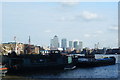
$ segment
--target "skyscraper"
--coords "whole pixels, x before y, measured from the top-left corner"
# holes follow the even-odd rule
[[[59,41],[57,36],[55,35],[53,39],[51,39],[51,44],[49,45],[53,48],[58,48],[59,46]]]
[[[61,41],[61,48],[66,49],[67,47],[67,39],[63,38]]]
[[[78,41],[74,41],[74,44],[73,45],[75,49],[78,49]]]
[[[83,42],[81,41],[79,41],[79,50],[82,50],[83,46]]]
[[[73,48],[73,41],[69,41],[69,48]]]
[[[81,50],[83,46],[83,43],[80,41],[74,41],[74,45],[73,43],[75,49],[77,50]]]
[[[54,42],[52,38],[50,42],[50,47],[54,47],[53,44],[53,43]]]
[[[94,48],[97,49],[99,48],[99,41],[97,44],[96,43]]]

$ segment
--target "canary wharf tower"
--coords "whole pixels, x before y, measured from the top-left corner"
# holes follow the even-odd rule
[[[51,39],[51,47],[58,48],[59,46],[59,40],[57,36],[55,35],[53,39]]]

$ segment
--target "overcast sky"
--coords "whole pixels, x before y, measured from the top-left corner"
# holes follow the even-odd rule
[[[59,41],[63,38],[67,38],[68,42],[70,40],[79,40],[83,42],[83,46],[86,47],[94,47],[94,43],[95,44],[99,42],[100,43],[100,47],[117,47],[118,45],[118,30],[118,3],[116,2],[90,2],[82,2],[78,3],[78,2],[75,3],[61,2],[15,2],[5,2],[7,3],[3,3],[3,27],[2,31],[3,35],[2,42],[9,42],[14,40],[14,36],[18,37],[17,38],[17,41],[25,43],[28,43],[28,38],[30,34],[31,38],[31,43],[36,45],[47,46],[50,44],[50,39],[54,37],[54,35],[58,35]]]

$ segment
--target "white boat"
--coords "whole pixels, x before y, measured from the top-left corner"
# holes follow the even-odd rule
[[[65,70],[69,70],[74,69],[77,67],[75,66],[67,66],[63,69]]]

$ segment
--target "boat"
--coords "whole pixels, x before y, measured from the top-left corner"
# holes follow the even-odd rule
[[[16,55],[12,56],[8,56],[8,57],[7,61],[8,59],[7,65],[9,69],[8,72],[16,72],[21,71],[19,72],[31,71],[29,70],[34,71],[38,71],[43,69],[47,70],[45,69],[64,69],[64,68],[67,64],[68,63],[67,60],[67,56],[63,55],[61,55],[59,50],[51,50],[49,54],[49,55],[33,54]]]
[[[71,66],[67,66],[63,69],[66,70],[71,70],[76,68],[77,67],[73,65]]]
[[[77,63],[76,61],[76,66],[79,67],[95,67],[100,66],[113,65],[116,63],[116,58],[114,57],[104,57],[106,58],[101,58],[97,59],[93,58],[78,58]]]

